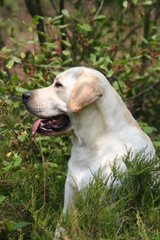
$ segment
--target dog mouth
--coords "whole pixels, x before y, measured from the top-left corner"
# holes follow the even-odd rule
[[[32,138],[34,141],[36,132],[43,133],[41,134],[51,135],[49,134],[55,135],[59,133],[64,132],[69,125],[70,121],[69,117],[68,116],[64,114],[61,114],[59,115],[44,119],[38,119],[34,124],[32,128]]]

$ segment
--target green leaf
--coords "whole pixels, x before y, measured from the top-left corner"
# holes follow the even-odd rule
[[[22,142],[24,142],[27,136],[27,132],[25,131],[24,130],[21,134],[21,135],[18,136],[18,140]]]
[[[157,129],[155,127],[145,126],[147,127],[143,127],[144,132],[145,132],[149,135],[153,133],[153,132],[157,132]]]
[[[140,126],[144,131],[145,132],[149,135],[153,133],[158,131],[155,127],[149,126],[147,123],[140,121],[138,122]]]
[[[7,167],[3,168],[4,172],[7,172],[14,168],[12,165],[8,165],[10,166],[5,166]]]
[[[66,17],[70,18],[70,15],[67,9],[63,9],[62,12],[62,14]]]
[[[54,48],[55,50],[58,46],[58,44],[56,43],[50,43],[47,42],[43,44],[49,47],[50,48]]]
[[[26,137],[26,136],[22,134],[23,135],[18,136],[18,140],[22,142],[24,142]]]
[[[133,4],[137,6],[139,4],[139,0],[132,0]]]
[[[159,147],[160,147],[160,141],[154,141],[153,140],[154,146]]]
[[[157,67],[152,68],[153,71],[160,71],[160,66],[155,66]]]
[[[128,1],[124,1],[123,3],[123,7],[126,8],[128,7]]]
[[[29,32],[32,32],[33,31],[33,27],[31,26],[29,26],[28,29]]]
[[[83,30],[88,32],[92,30],[91,25],[87,24],[82,24],[84,25],[79,24],[78,26]]]
[[[91,52],[90,59],[93,64],[96,62],[96,55],[92,53]]]
[[[113,76],[114,72],[113,69],[110,69],[106,75],[108,78],[112,76]]]
[[[14,225],[15,227],[15,222],[11,221],[7,221],[6,223],[6,227],[9,232],[11,232],[15,230]]]
[[[65,24],[63,25],[59,25],[60,30],[61,29],[65,28],[69,26],[69,24]]]
[[[63,63],[64,66],[69,64],[73,62],[74,61],[70,58],[65,61]]]
[[[4,47],[3,47],[1,51],[5,53],[10,53],[12,50],[6,47],[6,46]]]
[[[11,76],[11,80],[15,82],[19,81],[18,80],[18,78],[17,74],[14,74]]]
[[[142,41],[146,44],[148,44],[148,40],[142,36]]]
[[[138,55],[134,57],[131,59],[134,60],[142,58],[142,55]]]
[[[11,61],[10,59],[6,66],[9,70],[14,64],[14,62],[11,58]]]
[[[71,47],[71,44],[65,40],[60,41],[66,46],[69,47]]]
[[[56,21],[62,18],[63,16],[64,15],[60,15],[55,17],[52,19],[52,21]]]
[[[6,223],[6,227],[9,232],[15,231],[15,230],[24,228],[25,227],[31,224],[32,223],[22,221],[20,222],[14,223],[16,222],[11,221],[7,221]]]
[[[32,20],[33,25],[34,24],[38,24],[39,16],[37,15],[35,15]]]
[[[63,50],[65,51],[62,51],[62,54],[65,56],[67,56],[71,53],[67,50]]]
[[[4,166],[11,166],[11,163],[7,161],[4,160],[3,163]]]
[[[10,37],[11,41],[16,44],[17,44],[17,39],[12,37]]]
[[[16,225],[14,226],[15,230],[24,228],[25,227],[31,224],[32,223],[28,222],[21,221],[14,224]]]
[[[21,63],[21,59],[14,56],[13,55],[12,60],[17,63]]]
[[[3,202],[6,198],[6,196],[0,195],[0,204],[4,203]]]
[[[23,51],[21,54],[20,52],[20,55],[22,59],[26,57],[26,55]]]
[[[101,14],[102,15],[98,15],[93,18],[93,20],[102,20],[106,18],[106,16]]]
[[[34,16],[32,20],[33,25],[34,24],[38,24],[38,20],[40,19],[44,20],[44,17],[38,15],[34,15]]]
[[[16,92],[18,92],[20,94],[25,93],[23,92],[29,91],[27,89],[17,86],[15,88]]]
[[[20,166],[21,162],[22,162],[22,158],[19,156],[17,156],[15,162],[14,163],[14,167],[16,167]]]
[[[0,92],[2,93],[3,92],[7,92],[8,90],[9,89],[5,87],[1,87],[0,85]]]
[[[106,65],[102,64],[98,67],[100,67],[100,69],[104,70],[106,73],[106,75],[108,78],[107,74],[109,71]]]
[[[49,36],[47,34],[41,31],[38,31],[39,34],[44,37],[47,38]]]
[[[103,64],[105,59],[104,57],[100,57],[96,63],[95,62],[95,66],[99,66]]]
[[[148,6],[153,4],[152,0],[149,0],[142,3],[144,5],[148,5]]]
[[[128,88],[127,87],[124,81],[120,80],[119,81],[115,81],[113,82],[113,86],[116,91],[119,91],[121,87],[123,89],[124,89]]]

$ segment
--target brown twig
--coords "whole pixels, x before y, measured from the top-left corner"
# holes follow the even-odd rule
[[[153,89],[156,85],[160,83],[160,80],[158,81],[157,82],[153,84],[149,87],[142,91],[138,94],[131,97],[127,98],[128,100],[137,98],[138,97],[148,92]]]
[[[99,15],[100,12],[103,6],[104,2],[104,0],[102,0],[100,5],[95,15],[94,16],[95,18],[98,14]]]
[[[120,44],[126,41],[131,35],[135,33],[136,30],[140,28],[140,26],[138,23],[137,26],[136,24],[122,40],[121,38]]]

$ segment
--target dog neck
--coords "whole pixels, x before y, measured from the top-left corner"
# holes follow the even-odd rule
[[[110,94],[106,93],[94,103],[86,107],[77,113],[74,113],[73,132],[73,137],[74,139],[73,144],[79,148],[92,148],[92,149],[96,148],[98,142],[104,141],[107,142],[107,138],[109,139],[111,134],[113,136],[115,131],[115,142],[118,137],[118,134],[124,134],[123,129],[126,131],[129,127],[134,125],[138,128],[138,125],[133,117],[118,94],[113,90],[113,92],[109,90]],[[104,144],[103,145],[105,148]]]

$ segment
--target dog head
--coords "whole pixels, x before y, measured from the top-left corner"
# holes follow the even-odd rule
[[[50,135],[55,135],[67,132],[72,130],[72,119],[73,113],[81,111],[86,107],[95,101],[103,95],[102,85],[100,80],[98,76],[94,70],[82,67],[75,67],[77,68],[72,68],[58,75],[55,80],[53,84],[49,87],[44,88],[30,91],[23,93],[23,101],[28,111],[29,111],[41,119],[36,121],[33,127],[32,132],[33,138],[37,131],[43,134]]]

